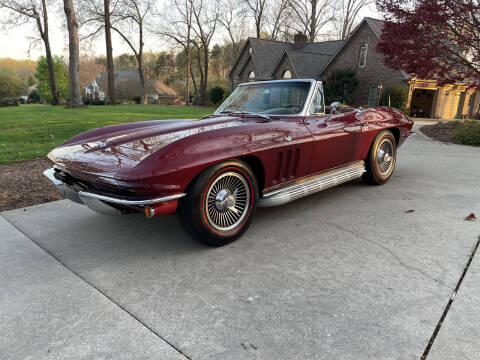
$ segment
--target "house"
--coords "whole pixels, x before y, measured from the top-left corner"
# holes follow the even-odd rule
[[[383,21],[365,17],[349,37],[343,40],[308,43],[305,35],[297,33],[293,43],[250,38],[246,42],[239,56],[228,74],[232,89],[244,82],[286,78],[311,78],[326,81],[334,70],[355,69],[358,84],[354,97],[353,106],[377,106],[382,89],[392,86],[400,86],[408,89],[409,96],[407,106],[413,115],[425,117],[450,119],[455,118],[478,118],[480,105],[480,93],[462,84],[440,86],[434,81],[417,79],[401,71],[395,70],[384,65],[384,55],[376,51],[383,28]]]
[[[119,71],[115,73],[115,94],[117,99],[126,100],[133,100],[140,103],[141,92],[139,76],[137,71]],[[179,98],[177,92],[156,79],[145,79],[145,90],[148,103],[175,103],[179,102]],[[100,72],[97,77],[93,79],[91,83],[84,88],[87,99],[105,100],[107,92],[108,82],[108,73]]]

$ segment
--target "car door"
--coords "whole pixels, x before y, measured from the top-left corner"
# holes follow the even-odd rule
[[[357,119],[355,111],[336,114],[325,114],[325,109],[322,83],[318,81],[315,94],[305,119],[307,126],[313,137],[313,149],[310,164],[310,173],[316,173],[334,168],[359,160],[359,149],[361,144],[362,134],[366,129],[366,123]]]

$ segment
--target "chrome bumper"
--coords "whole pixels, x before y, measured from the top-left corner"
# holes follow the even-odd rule
[[[187,195],[183,193],[170,195],[151,199],[138,199],[134,200],[124,199],[99,194],[87,191],[78,191],[58,179],[54,175],[56,171],[52,168],[42,172],[57,188],[58,192],[66,198],[74,202],[88,206],[91,209],[102,214],[115,215],[121,214],[121,211],[110,205],[107,203],[128,206],[139,206],[152,205],[178,199]]]

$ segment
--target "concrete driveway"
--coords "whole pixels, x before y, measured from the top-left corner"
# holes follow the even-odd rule
[[[430,339],[434,340],[427,359],[479,359],[480,311],[480,255],[471,257],[479,241],[480,221],[463,220],[472,211],[480,218],[480,149],[434,142],[420,134],[401,148],[394,177],[385,186],[373,187],[353,182],[277,208],[259,209],[251,228],[241,240],[223,248],[208,248],[193,241],[185,235],[174,215],[149,221],[142,216],[104,217],[66,200],[2,213],[0,219],[0,352],[2,359],[369,359],[420,359]],[[434,337],[435,330],[445,312],[443,325]]]

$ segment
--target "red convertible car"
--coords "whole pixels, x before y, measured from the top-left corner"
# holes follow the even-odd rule
[[[50,152],[48,156],[54,167],[44,172],[65,197],[99,212],[122,214],[140,212],[149,217],[177,213],[185,230],[195,238],[213,246],[224,245],[240,237],[250,225],[256,206],[276,206],[351,180],[362,177],[368,184],[383,184],[390,178],[395,167],[397,148],[410,136],[413,123],[406,115],[396,109],[385,107],[344,111],[340,103],[333,103],[327,111],[325,106],[322,82],[310,79],[296,79],[241,84],[216,111],[200,120],[165,120],[138,122],[109,126],[85,132],[72,138]]]

